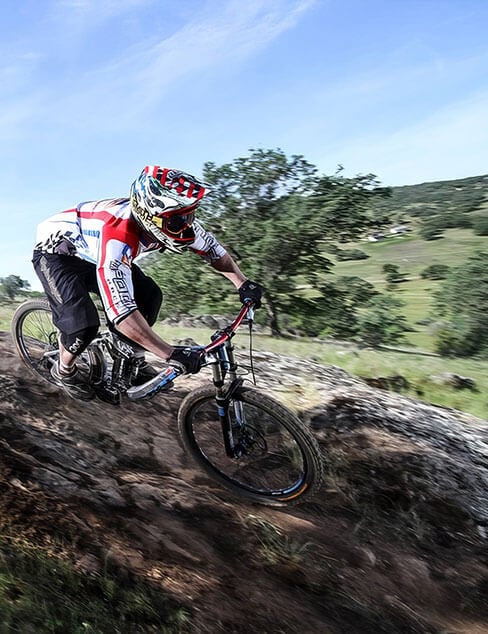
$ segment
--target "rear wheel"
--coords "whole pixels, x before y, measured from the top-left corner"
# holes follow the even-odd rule
[[[59,356],[58,331],[52,320],[52,314],[48,302],[42,300],[29,300],[18,307],[13,316],[11,328],[12,336],[20,358],[31,371],[50,383],[54,383],[51,374],[51,368]],[[77,364],[88,368],[90,379],[94,382],[99,379],[101,372],[99,356],[93,351],[88,348],[77,360]]]
[[[312,434],[293,413],[277,401],[253,389],[241,387],[234,392],[229,408],[234,438],[238,445],[240,457],[229,457],[225,451],[222,430],[215,399],[215,390],[210,386],[205,386],[190,393],[183,401],[178,416],[179,432],[185,447],[208,474],[239,496],[261,504],[277,506],[293,505],[311,497],[320,488],[323,478],[323,468],[320,450]]]

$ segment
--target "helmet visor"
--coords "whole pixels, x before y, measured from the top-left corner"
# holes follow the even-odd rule
[[[176,237],[191,226],[195,218],[195,214],[194,210],[153,217],[152,222],[153,221],[155,225],[159,227],[165,234]]]

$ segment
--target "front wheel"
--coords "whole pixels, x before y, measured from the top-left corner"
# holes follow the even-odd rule
[[[222,430],[215,399],[215,389],[211,386],[205,386],[188,394],[182,403],[178,415],[178,425],[180,436],[185,447],[208,474],[239,496],[258,503],[275,506],[293,505],[311,497],[320,488],[323,478],[322,458],[318,444],[311,433],[292,412],[277,401],[252,388],[240,387],[235,391],[229,405],[229,412],[234,438],[239,447],[239,457],[229,457],[225,452]]]

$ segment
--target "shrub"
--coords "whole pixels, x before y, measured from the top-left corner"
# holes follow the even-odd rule
[[[385,275],[386,280],[389,284],[393,284],[400,283],[406,281],[406,276],[404,273],[400,273],[399,269],[397,265],[387,263],[387,264],[383,265],[382,270]]]
[[[369,256],[363,251],[359,249],[346,249],[344,250],[338,250],[335,255],[338,260],[341,261],[356,260],[360,260],[369,258]]]
[[[488,216],[482,215],[484,216],[478,216],[474,218],[472,223],[474,234],[482,236],[488,236]]]
[[[449,266],[442,264],[432,264],[423,270],[420,275],[424,279],[429,279],[436,280],[445,279],[449,271]]]
[[[383,295],[379,295],[372,298],[367,307],[361,315],[358,321],[358,341],[364,345],[376,347],[395,343],[403,339],[404,335],[409,329],[406,318],[397,311],[403,306],[403,302],[391,297]]]
[[[488,310],[488,253],[479,253],[472,256],[463,264],[453,269],[434,295],[435,299],[434,309],[438,315],[444,318],[447,324],[437,335],[439,351],[445,351],[449,354],[456,354],[460,356],[486,355],[488,348],[488,322],[487,318]]]
[[[452,356],[456,356],[459,352],[461,345],[461,337],[450,324],[442,324],[436,328],[434,349],[439,355],[447,357]]]
[[[426,241],[435,240],[442,238],[445,227],[444,223],[437,218],[432,218],[422,224],[422,226],[419,231],[419,235]]]

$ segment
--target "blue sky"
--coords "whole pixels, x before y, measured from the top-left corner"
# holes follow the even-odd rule
[[[488,140],[488,3],[484,0],[200,0],[4,0],[0,5],[0,222],[1,257],[0,276],[17,273],[38,287],[29,263],[36,224],[46,216],[84,200],[127,195],[131,183],[145,164],[162,164],[199,174],[205,161],[221,164],[248,153],[248,148],[281,148],[288,154],[302,154],[323,173],[332,174],[340,162],[348,175],[373,172],[387,186],[487,174]]]

